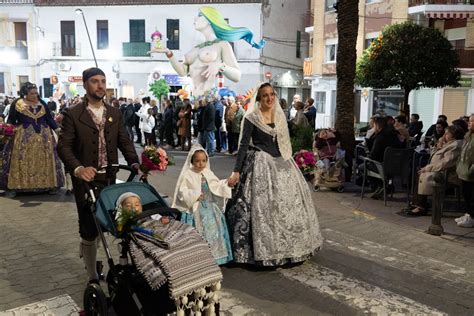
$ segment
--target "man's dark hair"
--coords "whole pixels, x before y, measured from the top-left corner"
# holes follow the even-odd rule
[[[381,129],[385,129],[387,126],[387,118],[385,117],[375,117],[374,120],[374,124],[380,128]]]
[[[419,120],[419,118],[420,118],[418,114],[414,113],[410,115],[417,120]]]
[[[398,122],[403,123],[401,124],[406,124],[407,122],[406,117],[404,115],[400,115],[396,117],[395,116],[395,120]]]
[[[438,119],[444,119],[442,120],[447,121],[448,120],[446,115],[442,114],[438,116]]]

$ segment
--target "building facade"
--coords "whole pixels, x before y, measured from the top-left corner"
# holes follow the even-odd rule
[[[474,63],[473,26],[474,1],[470,0],[359,0],[359,18],[358,37],[356,46],[357,58],[361,57],[363,52],[381,32],[386,25],[412,20],[419,24],[440,29],[458,52],[461,60],[460,67],[462,74],[461,88],[423,89],[411,92],[409,102],[412,113],[418,113],[423,121],[429,126],[434,122],[439,114],[446,113],[450,121],[474,110],[473,78]],[[305,29],[310,35],[310,56],[304,61],[304,70],[305,78],[311,81],[311,92],[318,110],[317,123],[318,128],[334,126],[336,115],[336,70],[338,37],[337,32],[337,16],[334,5],[338,0],[328,0],[320,1],[312,0],[312,7],[314,14],[314,25]],[[403,101],[403,90],[396,88],[378,90],[367,87],[355,87],[356,98],[354,115],[356,122],[368,122],[370,116],[379,113],[395,116],[399,114],[400,107]]]
[[[105,71],[108,79],[108,93],[117,96],[134,97],[148,95],[148,82],[157,78],[165,78],[174,92],[189,84],[189,78],[178,77],[164,54],[147,54],[151,47],[151,34],[156,31],[162,32],[164,39],[162,45],[170,48],[181,61],[185,53],[204,41],[202,35],[194,29],[194,19],[203,5],[209,5],[209,1],[189,0],[94,1],[87,4],[83,1],[20,0],[1,5],[0,25],[10,31],[0,33],[0,54],[21,56],[14,61],[0,61],[0,93],[15,96],[21,83],[27,80],[37,83],[43,96],[83,94],[81,73],[85,69],[95,65],[94,53],[99,67]],[[290,70],[302,73],[302,61],[307,55],[307,43],[303,43],[300,55],[295,54],[297,30],[304,31],[304,21],[302,17],[309,11],[309,2],[305,0],[293,6],[290,14],[285,5],[291,1],[272,0],[224,1],[212,1],[212,6],[219,10],[232,26],[246,26],[253,32],[255,41],[265,38],[268,44],[260,51],[241,40],[231,44],[243,75],[238,84],[227,80],[223,84],[238,93],[244,93],[257,83]],[[297,20],[293,25],[279,28],[277,34],[271,32],[272,26],[287,20]],[[293,41],[292,46],[286,45],[288,41]],[[264,73],[272,74],[266,79]]]

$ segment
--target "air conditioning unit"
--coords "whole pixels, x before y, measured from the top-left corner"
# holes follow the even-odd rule
[[[71,65],[67,62],[59,62],[58,65],[58,69],[59,71],[63,71],[66,72],[71,70]]]

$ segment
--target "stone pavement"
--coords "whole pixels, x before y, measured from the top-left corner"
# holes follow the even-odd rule
[[[429,235],[424,232],[429,227],[430,217],[408,218],[396,214],[405,204],[400,195],[396,194],[397,201],[388,201],[389,207],[383,207],[383,201],[376,201],[368,198],[361,201],[356,188],[348,186],[345,194],[324,190],[313,194],[325,243],[323,250],[311,260],[300,267],[256,272],[236,267],[224,268],[223,315],[259,314],[286,315],[297,315],[380,313],[407,311],[407,306],[415,306],[410,311],[422,314],[437,314],[441,311],[457,315],[474,315],[474,268],[472,264],[474,237],[474,229],[459,229],[451,219],[456,214],[448,214],[444,220],[446,235],[439,237]],[[85,284],[85,272],[78,254],[77,217],[73,198],[62,193],[55,196],[45,195],[20,195],[13,199],[0,196],[0,311],[0,315],[13,315],[11,310],[25,305],[29,308],[43,308],[59,297],[72,300],[71,310],[82,305],[82,297]],[[163,173],[149,178],[160,193],[171,196],[186,153],[175,152],[176,164]],[[211,160],[213,169],[219,178],[228,177],[235,158],[218,155]],[[112,238],[108,238],[111,250],[115,253],[117,249]],[[98,252],[103,258],[103,248]],[[365,293],[362,297],[356,293]]]

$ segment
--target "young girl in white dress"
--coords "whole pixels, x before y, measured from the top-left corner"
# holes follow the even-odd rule
[[[211,170],[210,165],[209,158],[204,148],[200,145],[193,145],[189,153],[180,175],[178,181],[173,199],[172,207],[179,209],[183,212],[181,221],[194,227],[203,237],[208,242],[215,260],[220,265],[227,263],[233,259],[227,227],[223,213],[226,200],[231,197],[231,189],[225,180],[219,180]]]

